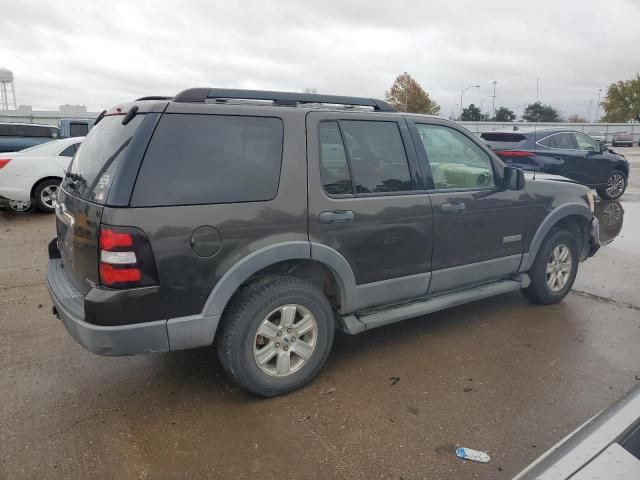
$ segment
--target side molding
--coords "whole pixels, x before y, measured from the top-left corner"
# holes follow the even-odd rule
[[[544,239],[554,225],[564,218],[571,215],[579,215],[584,217],[589,221],[593,216],[589,208],[586,204],[574,203],[559,206],[550,212],[543,220],[535,233],[530,245],[529,252],[525,253],[518,271],[525,272],[530,269],[541,246]]]

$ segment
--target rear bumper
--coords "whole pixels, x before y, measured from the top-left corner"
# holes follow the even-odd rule
[[[169,343],[166,320],[162,320],[128,325],[106,326],[92,324],[84,321],[84,296],[75,289],[68,279],[64,271],[61,259],[57,258],[50,258],[47,270],[47,282],[50,295],[58,315],[68,332],[77,342],[88,350],[97,354],[111,356],[135,355],[144,353],[169,351]]]

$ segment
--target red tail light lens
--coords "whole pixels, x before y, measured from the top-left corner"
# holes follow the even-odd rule
[[[0,159],[0,169],[1,169],[7,165],[11,160],[12,159]]]
[[[139,282],[141,279],[141,273],[139,269],[135,268],[116,268],[107,263],[101,262],[100,265],[100,276],[102,284],[108,286],[112,286],[116,284],[135,282]]]
[[[112,288],[129,288],[153,285],[157,283],[157,275],[155,263],[149,242],[145,234],[137,228],[109,226],[103,225],[100,230],[99,241],[100,250],[99,255],[99,267],[100,283],[104,286]]]
[[[530,158],[534,156],[534,152],[522,151],[511,151],[503,150],[493,152],[501,156],[510,157],[528,157]]]
[[[101,250],[111,251],[117,247],[133,247],[133,239],[131,234],[127,233],[118,233],[111,229],[107,228],[103,228],[100,232],[100,246]]]

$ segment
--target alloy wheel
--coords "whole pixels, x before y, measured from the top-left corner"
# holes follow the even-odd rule
[[[572,259],[571,252],[568,246],[564,244],[558,244],[553,250],[548,260],[546,270],[546,283],[550,290],[554,292],[558,292],[562,290],[568,282],[572,269]]]
[[[606,191],[609,196],[613,198],[616,198],[620,196],[624,190],[625,184],[625,179],[623,175],[619,173],[613,173],[608,179],[607,184]]]
[[[301,368],[314,352],[318,335],[318,325],[314,316],[304,305],[290,304],[279,307],[266,316],[259,326],[253,344],[253,356],[257,366],[267,375],[281,377],[289,375]]]
[[[58,185],[49,185],[42,189],[40,196],[41,203],[49,208],[53,209],[56,197],[59,187]]]
[[[24,201],[10,200],[9,202],[9,206],[10,210],[11,210],[18,213],[23,213],[29,210],[31,206],[31,202],[29,201]]]

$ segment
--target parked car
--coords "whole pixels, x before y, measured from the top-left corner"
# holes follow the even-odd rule
[[[87,135],[89,131],[93,126],[95,119],[90,119],[66,118],[60,120],[58,125],[59,129],[59,138],[83,137]]]
[[[638,480],[640,471],[640,385],[638,385],[612,406],[599,413],[546,452],[538,459],[513,479],[516,480],[559,480],[570,479],[581,480],[604,479]]]
[[[130,355],[215,345],[223,367],[238,384],[257,395],[274,396],[300,388],[318,373],[331,350],[335,327],[352,334],[506,292],[524,289],[531,301],[544,305],[561,301],[572,286],[580,263],[600,248],[592,192],[579,183],[527,178],[522,170],[504,164],[478,138],[456,123],[436,117],[398,113],[384,101],[367,98],[220,89],[189,89],[168,100],[142,100],[110,109],[97,123],[80,146],[59,191],[56,213],[57,238],[49,243],[48,285],[55,311],[73,338],[92,352],[107,355]]]
[[[58,138],[58,128],[54,126],[48,125],[20,123],[0,123],[0,152],[11,152],[18,151],[40,144],[51,141]]]
[[[624,216],[624,210],[620,202],[616,200],[604,200],[595,203],[595,210],[594,214],[598,218],[600,227],[599,234],[601,245],[606,245],[612,242],[619,234],[622,229]]]
[[[601,198],[608,199],[617,199],[623,194],[627,186],[629,171],[629,164],[625,157],[609,149],[602,143],[597,143],[589,136],[581,132],[559,129],[537,129],[528,131],[499,131],[482,133],[481,137],[489,147],[509,165],[533,171],[542,172],[563,176],[581,183],[591,188],[595,188]]]
[[[612,138],[612,147],[621,146],[629,146],[629,147],[633,146],[633,135],[629,132],[615,132]]]
[[[606,143],[606,133],[601,131],[592,131],[588,133],[589,136],[597,142],[604,143]]]
[[[30,210],[34,207],[43,212],[54,212],[54,200],[60,183],[83,137],[59,140],[55,140],[17,152],[7,152],[0,154],[0,205],[5,206],[16,212],[25,212]]]

